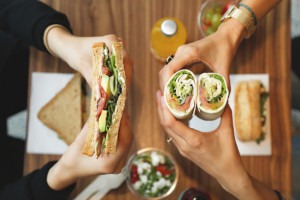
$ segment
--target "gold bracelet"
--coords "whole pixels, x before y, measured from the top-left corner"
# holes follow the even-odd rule
[[[43,41],[46,48],[49,53],[54,56],[57,57],[54,52],[50,49],[48,42],[48,35],[51,29],[58,27],[59,27],[67,31],[68,32],[70,31],[65,27],[63,25],[57,24],[53,24],[49,26],[45,29],[43,36]]]

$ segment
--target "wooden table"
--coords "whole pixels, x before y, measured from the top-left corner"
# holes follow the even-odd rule
[[[155,60],[150,51],[150,31],[153,24],[162,17],[171,16],[180,19],[185,25],[187,29],[187,42],[191,42],[202,38],[197,26],[197,15],[203,1],[197,0],[182,1],[178,0],[112,0],[93,0],[42,0],[56,9],[66,14],[71,24],[75,35],[84,36],[104,35],[114,33],[125,40],[127,49],[134,64],[133,78],[127,105],[132,122],[135,135],[131,151],[132,152],[142,148],[154,146],[163,149],[172,153],[180,165],[180,173],[179,184],[170,199],[176,199],[182,190],[193,186],[202,188],[212,194],[217,199],[235,199],[230,194],[226,193],[216,181],[190,161],[182,157],[174,146],[166,143],[166,136],[159,124],[155,101],[155,93],[158,88],[158,73],[163,65]],[[290,18],[290,2],[284,0],[262,20],[256,32],[251,39],[243,42],[240,46],[232,65],[232,73],[268,73],[270,78],[271,121],[272,139],[272,156],[244,156],[242,160],[247,170],[255,177],[274,189],[278,189],[285,197],[291,197],[292,192],[291,177],[291,142],[290,117],[291,99]],[[60,60],[31,48],[30,65],[30,72],[36,71],[51,72],[73,72],[66,64]],[[39,155],[25,154],[24,175],[34,170],[41,167],[50,160],[59,159],[59,156],[49,155]],[[120,188],[110,191],[104,199],[118,199],[129,200],[135,199],[124,183]],[[91,180],[91,178],[79,181],[71,197],[79,193]]]

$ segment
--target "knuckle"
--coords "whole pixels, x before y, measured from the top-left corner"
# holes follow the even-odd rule
[[[172,128],[174,125],[174,120],[170,119],[166,119],[165,122],[165,127],[170,128]]]
[[[188,146],[184,145],[181,147],[180,154],[185,157],[188,155],[189,155],[190,150],[189,150]]]
[[[200,147],[202,143],[201,139],[200,139],[197,137],[192,137],[194,138],[190,138],[188,142],[190,146],[194,149],[196,149]]]
[[[196,57],[198,54],[198,48],[194,46],[188,46],[185,48],[185,52],[186,50],[188,54],[194,57]]]
[[[183,45],[179,46],[176,53],[178,52],[179,53],[183,51],[186,47],[188,45]]]
[[[109,34],[108,37],[112,40],[117,40],[119,38],[114,34]]]

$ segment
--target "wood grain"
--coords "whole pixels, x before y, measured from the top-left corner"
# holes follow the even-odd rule
[[[130,90],[127,106],[132,122],[135,135],[131,152],[146,147],[154,146],[171,152],[179,164],[180,172],[179,183],[175,191],[169,199],[177,199],[180,192],[189,187],[200,187],[212,194],[215,199],[235,199],[231,195],[224,191],[216,181],[190,161],[182,157],[174,146],[166,143],[166,136],[159,124],[155,101],[155,92],[159,88],[158,79],[158,72],[164,66],[155,60],[150,51],[150,31],[153,24],[159,19],[166,16],[175,17],[182,21],[187,29],[187,42],[191,42],[202,38],[197,26],[197,15],[203,1],[199,0],[182,1],[178,0],[93,0],[42,0],[46,3],[67,15],[75,35],[83,36],[104,35],[113,33],[123,38],[126,44],[126,48],[134,64],[133,78]],[[250,174],[275,189],[279,189],[286,198],[291,198],[291,143],[290,114],[291,86],[290,79],[291,75],[290,42],[290,1],[284,0],[261,21],[257,30],[251,39],[244,41],[241,45],[232,64],[231,73],[268,73],[270,77],[271,125],[272,135],[272,156],[244,156],[242,160]],[[73,72],[64,62],[31,48],[30,65],[30,72],[36,71],[51,72]],[[25,154],[25,160],[24,175],[42,166],[50,160],[59,159],[59,156],[47,155],[33,155]],[[120,199],[129,200],[136,199],[124,184],[119,188],[111,191],[103,199]],[[90,182],[92,177],[79,181],[70,198],[74,197]]]

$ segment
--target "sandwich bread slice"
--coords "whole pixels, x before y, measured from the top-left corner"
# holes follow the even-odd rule
[[[47,126],[57,132],[60,138],[61,138],[69,145],[72,143],[80,131],[82,127],[83,123],[82,118],[82,92],[81,88],[82,82],[82,76],[78,73],[74,75],[74,76],[60,92],[44,106],[41,109],[38,114],[38,119],[44,123]]]

